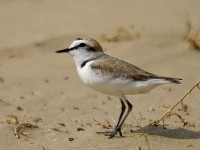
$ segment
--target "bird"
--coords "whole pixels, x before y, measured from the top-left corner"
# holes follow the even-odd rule
[[[181,78],[174,78],[156,75],[146,71],[134,65],[127,62],[111,56],[107,54],[105,54],[103,49],[99,42],[94,39],[90,38],[76,38],[69,47],[61,50],[56,51],[56,53],[67,53],[71,55],[74,59],[78,74],[81,80],[87,85],[91,88],[97,91],[105,94],[114,96],[118,97],[121,103],[121,111],[119,116],[118,121],[113,131],[109,132],[109,131],[103,133],[110,138],[114,138],[118,132],[121,137],[123,137],[121,129],[126,119],[132,110],[133,106],[126,97],[126,95],[144,94],[149,92],[156,87],[163,84],[171,83],[180,84]]]

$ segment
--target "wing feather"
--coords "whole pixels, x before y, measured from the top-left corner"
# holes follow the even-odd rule
[[[95,62],[91,64],[91,68],[97,71],[102,73],[104,75],[111,75],[113,79],[120,78],[127,79],[135,81],[146,81],[150,79],[163,79],[173,83],[180,83],[179,78],[172,78],[160,76],[150,73],[139,68],[131,64],[119,59],[111,57],[111,56],[105,54],[105,55],[102,56],[97,58]]]

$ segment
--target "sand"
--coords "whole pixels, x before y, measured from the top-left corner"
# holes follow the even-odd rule
[[[180,119],[173,115],[164,121],[167,129],[160,127],[148,126],[150,122],[156,120],[172,106],[196,83],[200,81],[200,53],[198,46],[200,39],[198,32],[200,25],[200,2],[196,0],[189,1],[185,0],[165,1],[156,0],[152,1],[137,0],[124,2],[119,0],[107,1],[94,1],[90,0],[78,1],[29,0],[14,1],[10,0],[0,0],[0,9],[0,83],[0,150],[28,150],[80,149],[84,150],[103,149],[127,149],[148,149],[148,143],[151,150],[188,150],[200,149],[200,126],[199,91],[196,87],[183,103],[189,107],[185,113],[180,105],[173,112],[182,116],[190,125],[184,126]],[[173,84],[160,86],[148,94],[127,96],[133,105],[133,112],[127,119],[122,130],[124,137],[120,138],[118,134],[114,139],[109,139],[102,134],[95,133],[114,129],[121,107],[118,98],[102,94],[92,90],[82,83],[77,74],[73,59],[68,55],[58,55],[55,51],[69,46],[73,39],[84,36],[95,38],[102,44],[106,53],[136,65],[148,71],[156,74],[174,77],[179,77],[183,79],[182,84],[178,85]],[[38,128],[25,128],[21,130],[25,135],[20,134],[19,140],[13,133],[18,123],[30,123]],[[135,116],[143,128],[143,132],[139,127],[134,117]],[[184,38],[189,28],[190,34]],[[197,44],[196,50],[193,43]],[[17,117],[17,123],[13,116]]]

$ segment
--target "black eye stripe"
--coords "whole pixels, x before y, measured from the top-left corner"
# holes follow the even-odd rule
[[[78,47],[83,47],[88,46],[84,43],[80,43],[80,44],[74,47],[70,48],[70,50],[74,50],[80,48]]]
[[[80,43],[77,47],[83,47],[88,46],[84,43]]]

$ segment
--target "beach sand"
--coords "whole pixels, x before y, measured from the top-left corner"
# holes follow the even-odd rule
[[[184,126],[180,119],[174,115],[164,121],[166,129],[160,127],[148,126],[152,121],[156,120],[169,109],[195,84],[200,81],[200,51],[197,46],[200,42],[200,32],[198,36],[200,25],[200,2],[196,0],[168,1],[156,0],[152,1],[138,0],[124,2],[119,0],[105,1],[90,0],[78,1],[29,0],[14,1],[10,0],[0,0],[0,17],[1,21],[0,28],[0,125],[0,150],[66,150],[70,149],[92,150],[97,149],[108,150],[112,149],[127,150],[148,150],[150,145],[150,150],[200,150],[200,103],[199,98],[200,92],[196,87],[192,92],[183,102],[188,108],[185,112],[181,105],[175,108],[173,112],[178,114],[187,121],[188,125]],[[107,54],[111,55],[131,63],[150,72],[165,76],[183,78],[182,84],[173,84],[163,85],[155,89],[148,94],[127,96],[133,106],[133,111],[127,119],[122,129],[124,137],[117,136],[109,140],[105,135],[95,133],[98,132],[113,130],[119,115],[121,107],[118,98],[99,93],[85,86],[79,79],[72,56],[65,54],[56,54],[55,51],[69,46],[76,37],[90,37],[99,41]],[[20,134],[19,140],[13,133],[19,123],[27,123],[33,125],[31,129],[27,127],[20,130],[24,135]],[[135,116],[143,129],[139,129]]]

